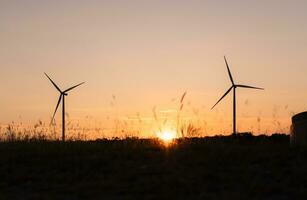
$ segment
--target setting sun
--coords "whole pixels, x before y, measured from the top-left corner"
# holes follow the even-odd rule
[[[175,131],[163,131],[162,133],[158,134],[158,138],[164,141],[165,142],[169,142],[173,140],[177,137],[177,135]]]

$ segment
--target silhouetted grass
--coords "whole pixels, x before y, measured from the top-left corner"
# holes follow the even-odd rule
[[[285,135],[261,136],[255,137],[250,134],[243,134],[233,137],[218,136],[207,138],[192,138],[180,139],[167,146],[155,139],[138,139],[134,138],[107,140],[106,139],[86,142],[82,141],[69,142],[31,141],[0,142],[0,199],[164,199],[168,198],[173,199],[302,199],[306,198],[307,166],[307,149],[294,149],[289,147],[289,137]]]

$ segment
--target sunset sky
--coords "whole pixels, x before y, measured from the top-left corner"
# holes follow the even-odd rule
[[[96,122],[102,128],[114,129],[116,119],[131,126],[147,126],[136,124],[146,121],[152,127],[141,131],[144,136],[148,135],[155,123],[153,109],[161,121],[170,120],[168,126],[172,127],[178,111],[181,95],[187,91],[182,114],[182,119],[200,126],[206,125],[206,134],[227,134],[231,132],[232,114],[232,94],[228,97],[212,111],[210,109],[229,87],[230,83],[223,58],[226,54],[236,83],[265,87],[265,91],[239,89],[237,94],[238,104],[238,130],[269,134],[277,131],[288,132],[291,116],[295,113],[307,110],[306,100],[307,96],[307,23],[307,1],[303,0],[132,0],[86,0],[0,0],[0,92],[0,124],[4,125],[14,121],[36,124],[37,120],[49,121],[58,99],[58,93],[42,73],[47,72],[63,90],[82,81],[87,83],[70,92],[66,100],[67,111],[70,118],[86,124]],[[60,120],[59,112],[56,120]]]

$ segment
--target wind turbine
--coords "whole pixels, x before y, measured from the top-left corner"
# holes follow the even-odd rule
[[[55,115],[60,104],[62,99],[62,141],[65,141],[65,96],[69,95],[66,93],[81,85],[85,83],[86,82],[83,82],[67,89],[63,91],[59,88],[51,78],[45,73],[46,76],[58,91],[60,94],[58,102],[56,106],[55,112],[54,112],[51,123],[53,122]]]
[[[232,84],[232,85],[226,92],[218,101],[211,109],[211,110],[226,96],[230,93],[233,88],[233,133],[235,136],[236,132],[236,88],[247,88],[251,89],[264,90],[264,88],[260,88],[246,85],[242,85],[236,84],[235,83],[232,76],[227,60],[225,56],[224,57],[225,63],[227,67],[228,72],[230,80]]]

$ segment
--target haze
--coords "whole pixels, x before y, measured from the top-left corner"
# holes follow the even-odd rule
[[[14,121],[34,124],[38,120],[49,121],[57,102],[58,94],[42,73],[47,72],[63,89],[86,80],[85,85],[70,93],[67,99],[67,111],[71,119],[86,123],[96,122],[101,128],[115,129],[115,120],[123,122],[146,120],[154,124],[153,107],[162,119],[174,120],[181,95],[187,90],[184,109],[182,116],[188,121],[206,125],[206,134],[226,134],[231,132],[232,108],[232,100],[229,96],[213,111],[209,110],[230,85],[223,58],[226,54],[236,82],[263,87],[267,90],[260,92],[241,89],[238,93],[238,130],[258,133],[289,132],[290,117],[295,113],[306,110],[307,72],[307,33],[306,18],[307,1],[300,0],[272,0],[262,1],[242,0],[222,1],[188,0],[123,1],[40,0],[17,1],[13,0],[0,0],[0,79],[1,83],[0,114],[0,124],[4,125]],[[150,134],[143,130],[142,135]]]

